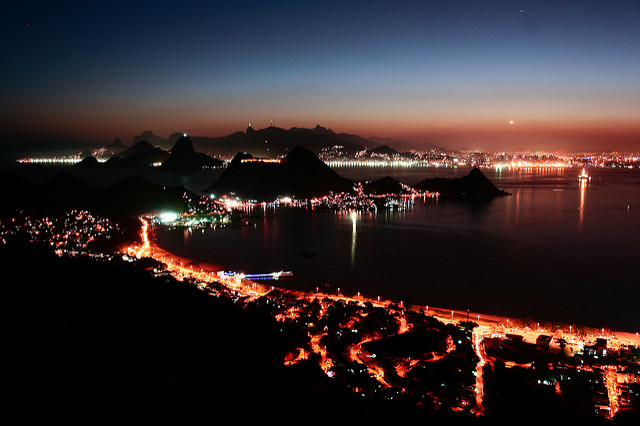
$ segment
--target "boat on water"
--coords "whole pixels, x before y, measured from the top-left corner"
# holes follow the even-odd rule
[[[587,173],[584,167],[580,175],[578,175],[578,179],[581,180],[590,180],[591,178]]]

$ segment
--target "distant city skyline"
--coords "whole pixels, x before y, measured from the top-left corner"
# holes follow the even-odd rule
[[[369,137],[390,137],[413,143],[431,143],[452,149],[505,150],[640,150],[640,3],[636,1],[547,2],[543,1],[378,2],[262,2],[157,2],[153,7],[137,2],[99,4],[75,3],[9,4],[2,18],[2,53],[6,64],[0,72],[0,123],[2,142],[44,146],[62,143],[109,143],[119,136],[126,144],[145,130],[165,138],[175,132],[214,137],[245,130],[249,122],[257,129],[273,125],[284,128],[325,126],[335,131]]]

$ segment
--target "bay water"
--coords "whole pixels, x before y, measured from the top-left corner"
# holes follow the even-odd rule
[[[270,209],[257,208],[253,213],[260,217],[256,227],[203,229],[161,229],[157,235],[158,245],[179,256],[223,266],[227,269],[247,273],[262,273],[284,270],[293,272],[293,278],[272,282],[275,286],[300,290],[331,292],[392,300],[399,303],[438,307],[475,312],[633,332],[640,331],[640,169],[589,168],[590,181],[579,181],[577,168],[483,169],[483,172],[499,188],[512,194],[483,204],[474,204],[442,199],[417,199],[405,208],[367,213],[308,211],[290,208]],[[428,177],[462,177],[469,173],[470,168],[378,167],[335,168],[343,176],[361,182],[391,176],[409,185]]]

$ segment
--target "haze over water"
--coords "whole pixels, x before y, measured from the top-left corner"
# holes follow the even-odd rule
[[[292,270],[295,278],[271,283],[288,288],[333,292],[387,298],[396,302],[464,310],[544,321],[553,321],[636,332],[640,327],[635,313],[640,292],[636,255],[640,252],[640,177],[636,169],[590,169],[591,181],[582,186],[577,179],[578,169],[543,169],[509,170],[483,170],[497,187],[513,194],[482,205],[472,205],[452,201],[416,200],[413,207],[397,211],[381,211],[376,214],[356,213],[306,212],[290,209],[256,211],[262,217],[257,227],[162,231],[158,233],[158,244],[177,254],[197,261],[214,263],[239,272],[252,273]],[[336,168],[337,173],[354,180],[375,179],[389,175],[411,185],[428,176],[465,176],[470,169],[398,168]]]

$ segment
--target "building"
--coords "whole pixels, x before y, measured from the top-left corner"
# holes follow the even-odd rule
[[[603,338],[598,338],[595,344],[589,346],[585,345],[584,350],[584,355],[594,356],[599,357],[603,357],[607,355],[607,340]]]
[[[549,350],[552,337],[548,335],[539,335],[536,340],[536,345],[538,349],[547,350]]]

